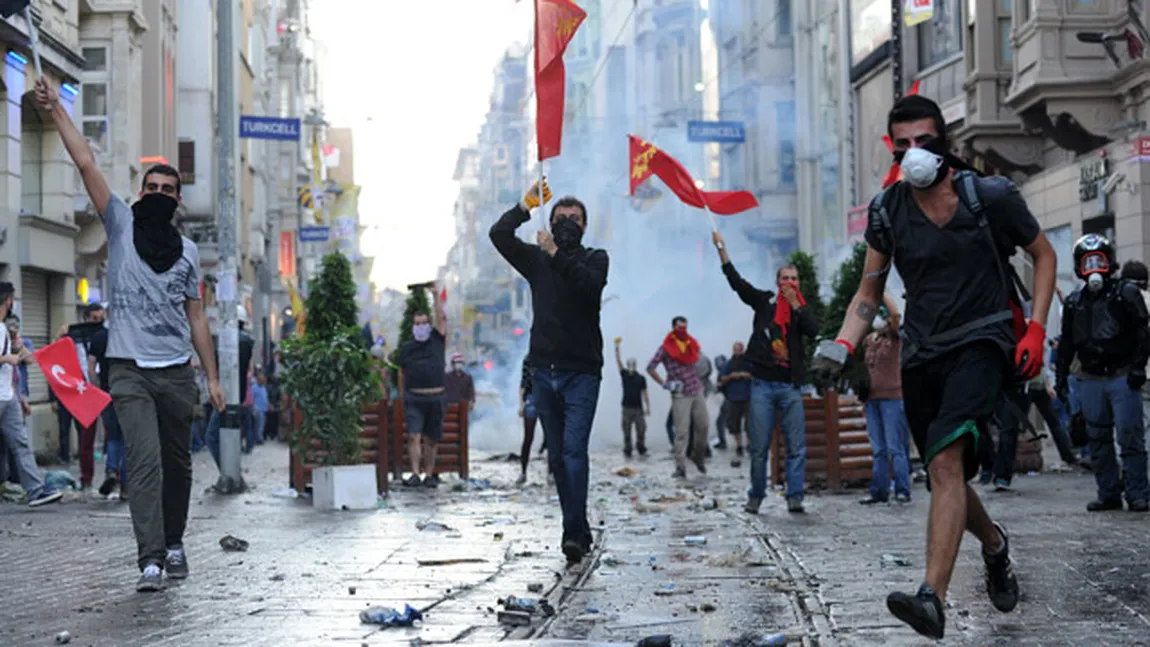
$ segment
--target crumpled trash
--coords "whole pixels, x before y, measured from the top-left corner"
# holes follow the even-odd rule
[[[707,544],[707,536],[688,536],[683,539],[683,543],[688,546],[703,546]]]
[[[611,554],[605,554],[600,557],[600,565],[611,567],[616,567],[629,564],[628,562],[617,557]]]
[[[44,480],[45,485],[58,490],[80,490],[80,485],[68,471],[59,470],[45,473]]]
[[[802,636],[797,634],[793,636],[784,633],[766,634],[759,634],[747,633],[736,639],[723,641],[722,647],[782,647],[786,645],[792,640],[797,643],[802,642]]]
[[[20,485],[8,482],[4,482],[0,484],[0,502],[10,502],[15,503],[22,502],[26,496],[26,492]]]
[[[293,488],[287,487],[289,488],[283,488],[277,489],[271,492],[271,496],[277,498],[295,499],[299,497],[298,491]]]
[[[619,469],[614,473],[618,476],[628,478],[632,478],[637,475],[637,471],[631,467],[627,466]]]
[[[65,630],[60,632],[56,634],[55,639],[56,644],[66,644],[71,642],[71,636],[69,632]]]
[[[672,647],[673,642],[673,637],[667,633],[663,635],[659,635],[649,636],[642,639],[637,643],[636,647]]]
[[[481,526],[506,525],[513,525],[517,523],[516,519],[512,518],[500,518],[498,519],[488,520],[482,523]]]
[[[421,623],[423,616],[422,612],[406,603],[402,612],[390,607],[375,606],[362,610],[359,615],[361,623],[381,625],[387,627],[408,627],[419,626],[415,623]]]
[[[416,528],[421,531],[438,532],[453,531],[455,529],[445,524],[438,522],[427,520],[421,520],[416,523]]]
[[[223,537],[218,541],[222,549],[227,552],[246,552],[251,544],[245,540],[237,538],[229,534]]]
[[[892,554],[883,554],[881,558],[880,562],[883,567],[892,566],[906,567],[911,566],[911,562],[906,558]]]

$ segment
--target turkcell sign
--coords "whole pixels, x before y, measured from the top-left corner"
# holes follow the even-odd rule
[[[688,131],[688,141],[693,142],[716,143],[745,143],[745,126],[744,122],[726,121],[689,121],[687,125]]]
[[[327,242],[330,240],[331,228],[327,226],[306,226],[299,229],[298,234],[300,242]]]
[[[245,116],[240,116],[240,138],[249,138],[292,141],[299,141],[301,121],[296,118],[284,118]]]

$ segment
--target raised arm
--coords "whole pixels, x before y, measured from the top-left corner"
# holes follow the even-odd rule
[[[621,357],[621,338],[616,338],[614,343],[615,357],[617,364],[618,369],[622,374],[624,367]]]
[[[534,265],[541,260],[542,251],[536,246],[528,244],[517,237],[515,232],[518,227],[530,219],[530,209],[539,207],[551,199],[551,191],[544,180],[541,202],[538,185],[533,185],[520,201],[503,215],[490,229],[489,236],[497,251],[523,276],[529,280],[533,273]]]
[[[435,328],[442,336],[446,338],[446,327],[447,321],[444,301],[441,297],[441,292],[437,290],[433,295],[434,304]]]
[[[48,112],[61,138],[68,153],[79,172],[91,200],[101,217],[104,217],[111,195],[107,181],[97,165],[94,154],[83,135],[77,128],[71,117],[60,103],[57,91],[50,87],[42,76],[35,84],[35,95],[37,102],[42,109]]]
[[[744,279],[740,275],[734,267],[729,258],[724,239],[718,231],[714,231],[712,237],[720,258],[722,270],[727,279],[730,286],[744,303],[752,308],[756,307],[771,296],[771,292],[757,289]]]

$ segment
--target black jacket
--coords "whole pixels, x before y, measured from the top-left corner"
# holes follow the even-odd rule
[[[1092,293],[1080,286],[1065,302],[1062,314],[1062,329],[1056,361],[1056,376],[1060,382],[1068,377],[1075,356],[1080,360],[1082,372],[1089,375],[1107,376],[1143,370],[1150,356],[1150,315],[1139,288],[1131,282],[1111,280],[1099,293]]]
[[[753,329],[744,356],[751,366],[750,372],[757,377],[766,368],[772,365],[770,339],[764,331],[772,324],[775,314],[775,292],[758,290],[740,276],[729,261],[721,267],[732,289],[737,293],[741,300],[754,310]],[[792,381],[795,386],[805,385],[805,349],[804,336],[815,336],[818,332],[818,324],[812,311],[807,306],[792,310],[790,334],[786,335]]]
[[[582,247],[558,251],[553,258],[536,245],[529,244],[516,237],[515,230],[530,219],[530,214],[517,205],[499,219],[490,229],[490,238],[497,250],[531,284],[533,312],[529,356],[531,365],[536,369],[567,371],[601,376],[603,339],[600,327],[601,294],[607,282],[608,258],[607,251]]]

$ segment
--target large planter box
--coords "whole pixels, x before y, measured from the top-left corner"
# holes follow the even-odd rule
[[[469,445],[468,441],[469,421],[469,402],[463,401],[456,403],[449,403],[446,408],[443,437],[439,444],[435,469],[437,474],[457,473],[461,479],[469,478]],[[407,450],[407,436],[404,421],[403,399],[398,397],[391,408],[393,413],[392,428],[391,469],[395,478],[400,481],[404,472],[410,467]]]
[[[873,459],[867,430],[864,404],[852,396],[842,396],[833,390],[825,392],[823,399],[804,397],[804,409],[806,425],[807,458],[805,479],[807,486],[821,486],[835,491],[856,485],[869,485],[873,470]],[[785,438],[777,425],[772,436],[770,464],[770,481],[776,484],[785,484],[785,461],[786,451]]]
[[[319,509],[332,510],[357,510],[374,509],[377,504],[378,491],[376,470],[374,465],[347,465],[314,468],[311,473],[312,478],[313,506]]]
[[[377,403],[363,409],[361,417],[363,428],[360,443],[361,449],[360,464],[374,466],[377,486],[380,492],[388,492],[390,406],[386,396]],[[302,493],[312,485],[312,471],[323,466],[324,454],[318,444],[314,442],[312,450],[305,458],[293,450],[290,454],[290,486]],[[284,411],[292,411],[290,433],[298,433],[304,415],[296,405],[285,398]]]

